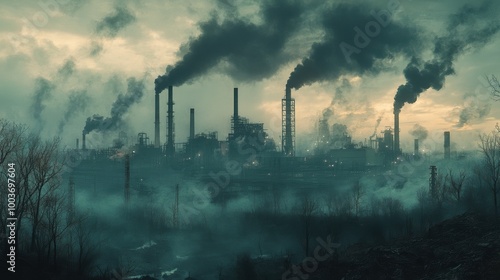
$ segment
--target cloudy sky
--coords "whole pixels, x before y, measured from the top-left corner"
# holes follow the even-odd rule
[[[500,117],[499,103],[491,99],[484,80],[485,75],[500,75],[499,3],[493,1],[464,6],[469,1],[433,0],[327,1],[279,1],[221,0],[205,1],[157,0],[137,1],[34,0],[30,1],[2,1],[0,12],[0,117],[26,124],[44,136],[60,135],[66,145],[73,145],[85,127],[87,118],[97,114],[117,123],[116,130],[126,131],[130,137],[145,131],[153,140],[154,124],[154,94],[169,84],[174,84],[176,142],[184,142],[189,132],[189,108],[196,108],[196,132],[219,131],[219,139],[225,139],[230,128],[233,87],[240,87],[240,114],[255,122],[263,122],[270,135],[278,142],[281,134],[281,101],[287,84],[293,87],[292,95],[296,100],[297,146],[307,149],[318,119],[326,117],[331,125],[338,123],[347,125],[354,139],[359,142],[372,135],[379,119],[378,132],[393,124],[394,97],[398,92],[401,124],[401,148],[410,152],[413,137],[410,133],[417,124],[428,130],[430,139],[441,141],[443,131],[450,130],[456,149],[474,149],[478,133],[492,130]],[[165,140],[166,92],[161,92],[161,138]],[[109,144],[116,132],[103,134],[93,131],[89,137]]]

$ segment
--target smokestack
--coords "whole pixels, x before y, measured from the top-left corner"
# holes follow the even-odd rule
[[[79,147],[79,138],[76,138],[76,148],[78,151]]]
[[[419,139],[414,139],[414,155],[418,155],[419,153]]]
[[[83,131],[82,132],[82,150],[86,150],[86,134],[85,130]]]
[[[159,108],[160,104],[159,97],[159,93],[156,93],[155,96],[155,140],[154,144],[155,148],[159,148],[160,146],[160,117]]]
[[[449,131],[445,131],[444,134],[444,158],[446,159],[450,159],[450,133]]]
[[[167,154],[172,155],[173,155],[175,151],[174,142],[174,135],[173,108],[174,103],[173,100],[173,87],[169,85],[168,90],[168,99],[167,104],[168,108],[167,113]]]
[[[233,133],[236,135],[238,131],[239,118],[238,107],[238,88],[234,88],[234,92],[233,97],[234,95],[233,116]]]
[[[286,86],[285,97],[282,101],[282,118],[285,118],[282,121],[284,125],[282,127],[282,149],[285,155],[290,156],[294,156],[294,148],[295,126],[295,100],[291,96],[291,88],[288,86]]]
[[[399,111],[396,111],[394,114],[394,151],[396,155],[399,155],[400,153],[400,148],[399,143],[400,145],[399,136]]]
[[[194,108],[191,108],[190,111],[190,138],[191,140],[194,139],[195,133],[195,112]]]

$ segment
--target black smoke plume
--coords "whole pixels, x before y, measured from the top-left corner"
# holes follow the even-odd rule
[[[83,132],[87,134],[94,130],[99,131],[111,131],[115,130],[119,128],[123,125],[123,117],[134,103],[138,103],[141,99],[144,93],[145,84],[143,80],[138,80],[134,78],[127,79],[128,85],[126,94],[119,94],[112,106],[110,114],[110,117],[105,118],[99,115],[94,115],[88,118],[87,119]]]
[[[41,123],[41,115],[46,106],[44,103],[52,96],[52,93],[56,86],[50,81],[42,77],[38,77],[35,81],[35,89],[31,106],[32,116],[37,122]]]
[[[309,56],[303,59],[301,63],[297,65],[291,74],[287,82],[287,87],[298,89],[305,85],[328,80],[333,81],[345,74],[358,75],[378,73],[386,68],[386,61],[400,54],[409,56],[413,55],[414,46],[419,42],[419,33],[416,28],[406,26],[399,22],[395,22],[392,18],[394,11],[379,9],[372,9],[366,5],[358,5],[342,3],[332,7],[325,12],[322,17],[322,26],[325,32],[323,40],[314,44],[311,48]],[[365,34],[369,22],[375,22],[380,28],[378,34],[371,37]],[[362,32],[370,42],[365,45],[356,44],[355,38],[359,37]],[[382,20],[377,22],[376,18]]]
[[[394,113],[400,112],[405,103],[415,103],[420,94],[430,88],[435,90],[439,90],[443,87],[446,77],[455,73],[453,64],[457,57],[467,51],[481,47],[489,41],[493,35],[497,33],[500,28],[499,22],[496,18],[497,14],[491,14],[492,8],[492,1],[488,1],[478,7],[473,7],[468,5],[461,8],[459,12],[451,16],[447,28],[447,34],[441,36],[435,39],[433,54],[433,59],[424,63],[414,56],[403,72],[406,79],[406,83],[398,87],[394,103]]]
[[[209,70],[224,62],[223,72],[234,79],[240,81],[257,81],[268,77],[276,72],[283,63],[287,62],[289,58],[283,51],[289,38],[293,35],[299,25],[301,13],[303,9],[299,1],[290,0],[286,1],[264,1],[261,7],[262,23],[257,25],[239,18],[227,19],[220,24],[215,17],[200,24],[201,35],[192,39],[184,46],[188,51],[174,66],[169,66],[165,75],[159,76],[155,81],[155,90],[157,94],[169,86],[178,86],[204,75]]]
[[[68,99],[67,103],[65,107],[66,108],[64,113],[63,118],[60,122],[58,128],[58,132],[60,135],[63,131],[66,124],[70,120],[77,114],[85,111],[90,101],[90,98],[87,93],[87,90],[73,90]]]

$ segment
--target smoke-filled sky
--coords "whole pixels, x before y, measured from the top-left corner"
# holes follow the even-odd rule
[[[221,140],[229,133],[233,86],[240,88],[240,114],[256,122],[262,122],[278,143],[281,132],[281,99],[287,84],[293,88],[292,95],[296,100],[297,146],[306,148],[315,124],[327,111],[330,125],[337,123],[346,125],[354,140],[360,142],[372,135],[375,127],[379,130],[392,125],[396,93],[400,90],[397,106],[401,108],[401,148],[410,152],[416,132],[427,131],[427,139],[442,137],[443,130],[451,130],[456,149],[474,149],[478,132],[492,130],[500,118],[500,108],[489,98],[484,79],[485,74],[500,76],[499,2],[490,1],[477,2],[444,0],[310,1],[261,1],[239,0],[186,1],[174,0],[126,1],[34,0],[30,1],[2,1],[0,12],[0,117],[28,124],[35,131],[47,136],[60,134],[65,144],[73,146],[76,138],[80,137],[87,120],[113,120],[120,124],[112,130],[126,130],[130,138],[144,131],[153,139],[155,87],[159,92],[170,84],[174,84],[176,142],[184,142],[189,132],[189,108],[196,108],[196,132],[218,131]],[[161,93],[161,140],[165,141],[166,91]],[[103,139],[99,134],[102,127],[89,133],[88,139]]]

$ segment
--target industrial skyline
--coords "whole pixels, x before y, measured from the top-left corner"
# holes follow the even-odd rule
[[[259,16],[251,12],[259,9],[258,2],[244,1],[233,6],[217,1],[203,4],[191,2],[186,5],[175,2],[169,4],[168,9],[177,10],[176,17],[160,18],[160,2],[152,1],[142,4],[124,2],[119,4],[70,1],[66,4],[55,6],[53,12],[47,11],[35,2],[20,4],[5,4],[0,20],[9,24],[1,24],[0,37],[5,43],[1,51],[2,93],[1,117],[18,120],[37,128],[46,136],[57,133],[61,118],[60,108],[68,107],[71,97],[75,100],[79,93],[82,106],[73,111],[61,135],[68,146],[72,144],[86,118],[95,114],[106,115],[120,90],[125,91],[125,79],[132,76],[144,80],[144,96],[125,116],[131,132],[146,132],[153,136],[154,78],[164,73],[165,67],[179,62],[186,51],[190,37],[200,35],[199,24],[214,19],[231,22],[238,18],[249,23],[259,23]],[[296,32],[288,35],[280,50],[287,57],[277,62],[271,73],[248,77],[227,77],[233,62],[223,59],[215,63],[211,69],[175,90],[178,109],[176,121],[178,127],[188,127],[189,108],[194,108],[205,117],[199,120],[198,127],[201,131],[218,131],[225,135],[231,130],[226,118],[231,111],[231,96],[227,89],[238,86],[242,91],[241,113],[258,122],[267,122],[268,132],[279,143],[281,135],[281,101],[288,76],[298,63],[310,53],[311,45],[321,40],[322,28],[320,24],[321,4],[314,2],[307,6],[301,5],[302,18],[308,25],[293,23]],[[498,34],[493,34],[487,43],[457,57],[455,63],[455,74],[448,77],[444,87],[439,91],[430,89],[419,97],[419,101],[404,108],[401,114],[401,148],[409,152],[413,147],[413,138],[407,133],[414,124],[419,124],[431,131],[450,131],[460,136],[452,139],[458,149],[474,149],[478,132],[491,130],[500,116],[500,111],[491,104],[483,77],[499,72],[492,57],[498,57]],[[399,85],[404,83],[403,69],[409,59],[397,55],[377,73],[342,75],[337,79],[326,79],[292,91],[296,102],[296,121],[297,147],[305,149],[314,125],[331,102],[334,110],[329,122],[346,124],[356,141],[362,141],[370,135],[378,117],[382,117],[382,126],[393,126],[392,105],[394,95]],[[409,27],[417,29],[423,38],[431,38],[443,31],[451,14],[458,12],[460,5],[451,1],[427,3],[401,0],[391,24],[406,22]],[[40,81],[49,81],[54,88],[39,96],[39,115],[44,125],[38,125],[32,107],[35,90],[40,87]],[[165,129],[166,97],[161,105],[160,128]],[[382,12],[390,1],[378,1],[371,9]],[[176,139],[187,139],[189,130],[178,129]],[[210,9],[217,9],[217,17],[209,13]],[[203,25],[201,31],[209,32],[209,25]],[[354,38],[357,33],[353,30],[346,35]],[[114,17],[117,23],[104,24]],[[269,7],[269,13],[280,13]],[[90,14],[98,4],[98,12]],[[348,80],[348,89],[341,86]],[[423,50],[432,48],[424,44]],[[163,132],[161,142],[165,141]]]

